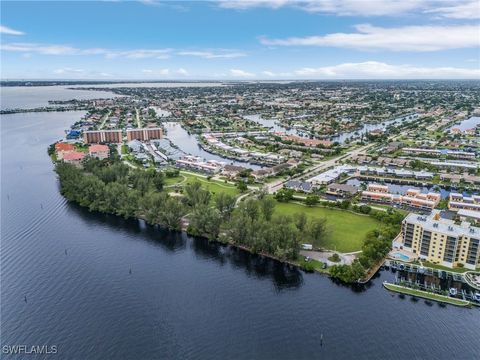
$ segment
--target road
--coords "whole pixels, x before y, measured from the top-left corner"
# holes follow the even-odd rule
[[[326,170],[331,167],[335,166],[340,159],[345,160],[353,156],[355,156],[367,150],[376,144],[372,143],[362,147],[354,149],[341,156],[330,159],[323,162],[310,168],[307,173],[303,173],[291,178],[290,180],[294,180],[299,179],[305,177],[311,177],[318,173]],[[268,185],[267,189],[270,194],[274,193],[282,188],[284,183],[288,180],[279,180]]]
[[[135,108],[136,115],[137,127],[138,128],[142,128],[142,123],[140,117],[139,111],[138,108]]]
[[[106,123],[110,116],[111,112],[112,111],[108,111],[108,112],[103,118],[101,123],[99,127],[99,129],[103,129],[104,128]]]

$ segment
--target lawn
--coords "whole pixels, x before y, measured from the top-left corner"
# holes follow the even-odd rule
[[[298,259],[297,260],[298,265],[304,269],[308,271],[308,270],[315,271],[328,274],[329,272],[328,268],[325,269],[321,268],[323,267],[323,263],[317,260],[313,259],[309,259],[307,263],[304,257],[300,255]]]
[[[181,172],[179,176],[174,178],[165,178],[165,186],[171,186],[177,184],[181,186],[197,181],[201,183],[203,188],[207,189],[215,195],[222,192],[230,195],[237,196],[240,194],[239,190],[234,185],[223,182],[213,180],[209,180],[206,178],[201,176],[197,176],[191,173]],[[173,190],[173,187],[169,188]]]
[[[351,252],[361,250],[366,233],[380,226],[380,222],[370,217],[356,214],[347,211],[328,208],[316,207],[309,207],[294,203],[277,203],[275,213],[278,214],[292,215],[296,213],[303,212],[309,217],[316,218],[326,218],[329,234],[324,243],[325,248],[342,252]]]

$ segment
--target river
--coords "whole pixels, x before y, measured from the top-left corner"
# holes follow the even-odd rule
[[[141,222],[92,213],[66,201],[59,193],[58,184],[46,151],[48,145],[62,136],[64,130],[83,113],[32,113],[5,115],[0,118],[1,134],[1,345],[57,345],[58,354],[46,356],[28,355],[29,359],[250,359],[475,359],[480,353],[480,309],[428,306],[422,300],[416,303],[389,293],[382,288],[382,280],[392,280],[394,274],[384,271],[362,291],[336,284],[326,276],[306,273],[242,251],[147,226]],[[3,355],[1,359],[26,359],[26,356]]]
[[[42,107],[47,106],[54,106],[47,104],[49,100],[65,101],[74,99],[81,100],[108,98],[113,98],[119,96],[110,92],[102,91],[98,91],[71,89],[67,86],[33,86],[29,87],[21,86],[13,86],[11,87],[0,87],[1,101],[1,110],[18,108],[25,109]]]

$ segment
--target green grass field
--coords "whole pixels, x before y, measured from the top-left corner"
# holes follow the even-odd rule
[[[309,207],[294,203],[277,203],[275,210],[276,214],[292,215],[296,213],[303,212],[309,217],[316,218],[326,218],[329,234],[324,243],[325,248],[342,252],[351,252],[361,250],[366,233],[380,226],[380,222],[370,217],[356,214],[346,211],[334,209],[317,207]]]
[[[202,185],[203,188],[207,189],[215,195],[222,192],[230,195],[237,196],[240,194],[239,190],[234,185],[223,182],[212,180],[207,180],[207,178],[201,176],[197,176],[190,173],[182,172],[181,171],[180,176],[173,178],[165,178],[165,183],[166,189],[174,190],[174,185],[183,186],[187,184],[195,181],[199,181]]]

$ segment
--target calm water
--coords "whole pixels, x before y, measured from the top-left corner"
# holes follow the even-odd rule
[[[73,99],[82,100],[105,98],[113,98],[118,96],[110,92],[100,91],[76,90],[69,89],[65,86],[50,86],[46,87],[42,86],[38,87],[33,86],[31,87],[0,87],[1,99],[1,110],[20,108],[24,109],[41,107],[45,106],[49,106],[48,101],[51,100],[60,100],[64,101]]]
[[[411,114],[413,115],[399,117],[397,118],[385,121],[379,124],[364,124],[362,128],[356,131],[349,132],[345,132],[331,138],[332,141],[336,141],[343,144],[346,140],[350,140],[356,138],[363,134],[376,130],[385,129],[390,125],[397,125],[410,122],[418,118],[418,114]]]
[[[180,234],[161,231],[138,222],[90,213],[65,201],[58,193],[58,185],[46,152],[47,145],[61,137],[65,128],[82,113],[36,113],[1,116],[1,240],[1,345],[58,345],[59,355],[18,357],[3,355],[4,359],[184,359],[477,359],[480,353],[480,310],[433,306],[393,296],[382,288],[381,281],[392,278],[393,274],[384,272],[364,291],[360,292],[335,284],[325,276],[305,273],[231,248],[218,246]],[[324,344],[319,343],[323,333]]]
[[[255,169],[262,168],[258,165],[226,158],[209,152],[202,149],[199,145],[196,135],[190,134],[177,122],[166,122],[163,124],[166,131],[166,137],[180,149],[185,153],[203,158],[207,160],[211,160],[222,161],[226,163]]]
[[[480,125],[480,117],[476,116],[474,116],[464,120],[457,124],[452,126],[450,129],[455,128],[457,128],[463,131],[474,128],[479,125]]]

